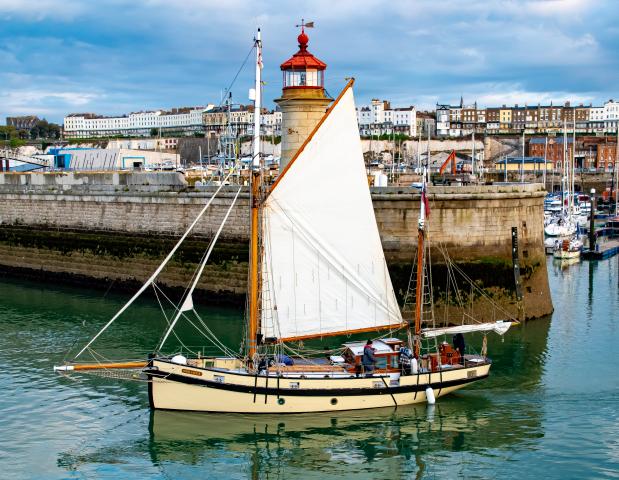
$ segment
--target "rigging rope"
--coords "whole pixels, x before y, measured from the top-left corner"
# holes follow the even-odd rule
[[[225,182],[231,175],[234,169],[231,169],[226,178],[212,196],[179,240],[160,265],[151,276],[134,295],[103,327],[77,354],[73,359],[74,361],[88,349],[97,338],[123,313],[154,281],[171,259],[181,245],[210,206],[223,187]]]
[[[190,318],[186,316],[183,311],[183,318],[208,340],[209,340],[225,354],[234,357],[238,356],[232,352],[225,346],[221,343],[213,333],[200,318],[200,322],[204,327],[206,331],[201,330]],[[173,301],[157,286],[160,292],[169,303],[174,307],[176,306]],[[185,346],[188,351],[195,354],[192,350]],[[197,312],[193,311],[197,316]]]
[[[242,188],[239,186],[238,190],[229,207],[215,235],[212,240],[206,253],[195,275],[190,288],[181,305],[178,309],[178,312],[170,325],[156,351],[160,351],[178,320],[185,310],[185,308],[193,310],[193,302],[191,296],[202,274],[206,264],[221,233],[237,200]],[[190,308],[188,302],[191,302]]]

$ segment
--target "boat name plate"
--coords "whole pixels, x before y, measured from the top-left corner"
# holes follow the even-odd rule
[[[182,369],[182,373],[188,374],[196,376],[202,376],[202,372],[194,370],[188,369]]]

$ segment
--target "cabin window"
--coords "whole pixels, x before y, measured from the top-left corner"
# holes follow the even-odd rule
[[[388,356],[377,356],[376,359],[376,368],[380,369],[384,369],[387,368],[387,364]]]
[[[330,402],[332,406],[333,405],[336,405],[338,402],[337,398],[332,398]]]
[[[278,404],[280,405],[284,405],[285,403],[285,399],[283,398],[279,398],[277,401]]]
[[[394,368],[398,368],[399,366],[399,361],[398,356],[394,355],[392,356],[391,357],[391,367]]]

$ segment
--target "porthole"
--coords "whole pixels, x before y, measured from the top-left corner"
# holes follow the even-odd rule
[[[283,398],[279,398],[277,401],[278,404],[280,405],[284,405],[285,403],[285,399]]]
[[[330,402],[332,406],[333,405],[336,405],[338,402],[337,398],[332,398]]]

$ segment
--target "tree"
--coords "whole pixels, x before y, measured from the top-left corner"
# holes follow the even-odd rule
[[[18,138],[11,138],[10,141],[10,147],[13,148],[17,148],[22,146],[26,144],[26,141],[22,139]]]
[[[29,133],[29,137],[34,140],[37,139],[59,139],[61,130],[60,126],[54,123],[50,123],[44,119],[39,121],[30,129]]]

